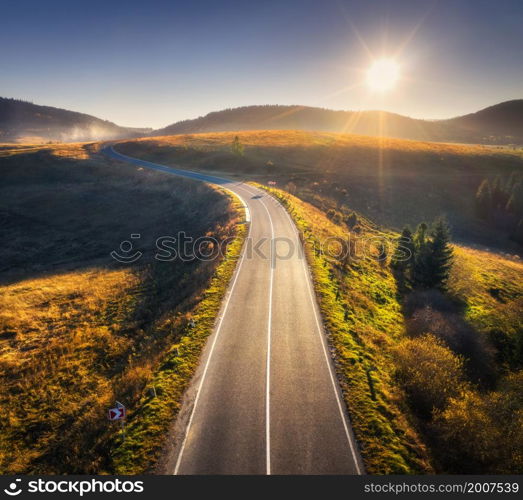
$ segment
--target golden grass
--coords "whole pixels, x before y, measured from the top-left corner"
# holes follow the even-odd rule
[[[496,328],[501,329],[510,334],[514,334],[522,328],[523,300],[523,263],[519,259],[507,258],[498,254],[459,246],[455,246],[455,260],[449,284],[451,293],[465,303],[466,307],[465,315],[467,319],[478,328],[485,331]]]
[[[342,190],[347,191],[346,204],[379,224],[399,230],[407,223],[414,227],[422,221],[432,220],[443,214],[447,216],[455,237],[461,241],[473,241],[490,247],[514,249],[515,245],[501,228],[488,228],[476,218],[474,202],[476,190],[483,179],[503,175],[507,176],[523,168],[523,151],[489,146],[439,143],[323,132],[261,130],[257,131],[191,134],[138,139],[117,144],[116,148],[125,154],[161,163],[265,183],[269,180],[276,180],[279,186],[286,186],[290,181],[296,186],[295,195],[312,202],[314,196],[339,201]],[[240,157],[231,151],[231,144],[237,135],[244,149],[244,155]]]
[[[493,155],[523,157],[521,151],[489,146],[429,142],[385,137],[374,137],[362,135],[337,133],[301,131],[297,130],[257,130],[253,131],[221,132],[152,137],[132,140],[137,143],[153,143],[156,147],[171,146],[198,148],[206,150],[230,146],[234,137],[238,136],[242,144],[247,147],[268,148],[317,148],[318,146],[331,148],[362,148],[414,153],[419,152],[435,154],[448,154],[460,156]]]
[[[230,199],[201,184],[153,172],[147,172],[94,155],[98,145],[78,143],[20,147],[0,147],[0,167],[4,175],[3,198],[7,216],[7,244],[3,247],[4,269],[0,291],[0,415],[0,473],[81,474],[112,473],[123,468],[119,427],[107,421],[107,411],[118,399],[128,407],[130,419],[129,439],[140,449],[139,455],[127,448],[124,455],[132,466],[147,470],[164,438],[164,431],[153,438],[145,433],[133,435],[131,430],[140,420],[133,417],[141,411],[146,388],[162,365],[172,345],[183,341],[192,357],[183,359],[188,369],[178,374],[169,396],[181,393],[192,373],[189,368],[197,364],[199,349],[207,329],[196,339],[186,333],[187,319],[206,292],[219,306],[221,286],[227,286],[224,279],[210,283],[220,261],[185,263],[180,260],[162,263],[153,260],[154,243],[143,242],[144,258],[129,267],[114,263],[108,253],[132,232],[147,233],[154,237],[189,230],[194,237],[206,234],[221,240],[235,235],[239,211]],[[166,427],[174,416],[173,399],[161,399]],[[214,309],[206,308],[205,324],[212,324]]]
[[[88,445],[88,439],[93,436],[89,429],[81,429],[87,414],[106,426],[103,420],[106,407],[114,397],[112,377],[118,370],[112,365],[132,353],[133,340],[122,334],[121,328],[134,308],[134,294],[139,283],[138,279],[131,271],[92,269],[20,282],[0,289],[0,330],[4,338],[0,352],[1,383],[0,398],[0,411],[3,416],[0,443],[0,469],[5,473],[39,472],[39,461],[49,454],[64,435],[77,440],[71,442],[71,455],[75,448]],[[45,470],[60,471],[60,464],[48,464]],[[78,471],[85,464],[77,463]]]
[[[93,143],[84,142],[82,143],[60,143],[46,144],[30,143],[21,145],[7,144],[0,144],[0,158],[7,157],[19,154],[32,153],[36,153],[40,151],[49,151],[53,156],[57,157],[81,160],[90,159],[89,148]]]

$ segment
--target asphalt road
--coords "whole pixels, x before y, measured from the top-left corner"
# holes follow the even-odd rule
[[[186,395],[177,422],[178,438],[167,464],[167,472],[175,474],[362,474],[364,470],[335,375],[324,335],[307,265],[302,253],[297,231],[285,209],[265,192],[251,186],[225,179],[168,167],[121,155],[109,146],[103,152],[113,158],[137,165],[220,185],[236,194],[244,202],[250,215],[249,241],[245,245],[214,330],[208,341],[196,374]]]

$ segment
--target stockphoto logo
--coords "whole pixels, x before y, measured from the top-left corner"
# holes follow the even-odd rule
[[[21,479],[15,479],[14,481],[10,482],[10,483],[7,488],[4,489],[4,491],[7,495],[11,496],[15,496],[19,495],[22,491],[21,486]]]
[[[124,480],[116,479],[106,479],[102,480],[98,479],[66,480],[51,480],[43,479],[29,480],[26,486],[22,487],[21,479],[13,479],[3,491],[7,495],[12,497],[17,496],[23,491],[27,493],[49,493],[56,494],[61,493],[76,494],[82,497],[87,494],[94,493],[142,493],[144,490],[143,481]]]

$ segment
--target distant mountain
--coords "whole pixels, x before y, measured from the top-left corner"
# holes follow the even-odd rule
[[[211,113],[197,119],[180,121],[162,129],[153,131],[152,135],[169,135],[191,133],[250,130],[296,129],[335,132],[343,132],[367,135],[382,135],[419,140],[500,144],[523,144],[523,99],[505,102],[465,116],[444,120],[421,120],[383,111],[339,111],[295,105],[291,106],[273,105],[240,107]]]
[[[451,129],[454,135],[458,136],[462,133],[464,137],[476,136],[491,140],[495,143],[505,142],[522,144],[523,134],[523,99],[507,101],[493,106],[491,106],[474,113],[447,120],[438,121],[440,124]]]
[[[60,141],[64,142],[132,138],[154,135],[171,135],[193,133],[252,130],[305,130],[329,132],[342,132],[375,136],[380,135],[417,140],[493,144],[523,144],[523,99],[504,102],[467,115],[445,120],[422,120],[384,111],[340,111],[296,105],[288,106],[279,105],[249,106],[214,112],[195,119],[181,121],[159,130],[121,127],[113,123],[85,114],[53,107],[36,105],[28,102],[0,97],[0,142],[25,141]]]
[[[0,97],[0,142],[23,141],[60,141],[64,142],[113,139],[138,137],[147,134],[152,129],[140,129],[121,127],[113,123],[85,114],[47,106],[42,106],[19,100]]]

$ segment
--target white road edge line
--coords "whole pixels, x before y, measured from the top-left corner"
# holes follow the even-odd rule
[[[270,381],[271,353],[272,331],[272,314],[273,292],[273,284],[275,261],[276,263],[275,256],[274,229],[272,218],[262,198],[260,201],[268,215],[271,228],[270,261],[271,270],[270,273],[269,296],[269,305],[267,331],[267,347],[266,370],[266,474],[271,476],[271,463],[270,418]]]
[[[318,333],[322,347],[330,378],[335,395],[340,415],[353,459],[355,464],[358,476],[362,474],[359,462],[355,452],[355,449],[348,426],[346,413],[343,408],[338,386],[334,377],[331,359],[327,351],[326,344],[326,340],[319,318],[317,301],[314,297],[310,272],[305,263],[306,259],[302,258],[302,263],[307,279],[309,295],[314,313]],[[299,237],[299,233],[294,222],[285,208],[281,203],[269,194],[265,193],[271,198],[274,199],[286,215],[294,231],[298,237],[298,243],[301,245]]]

